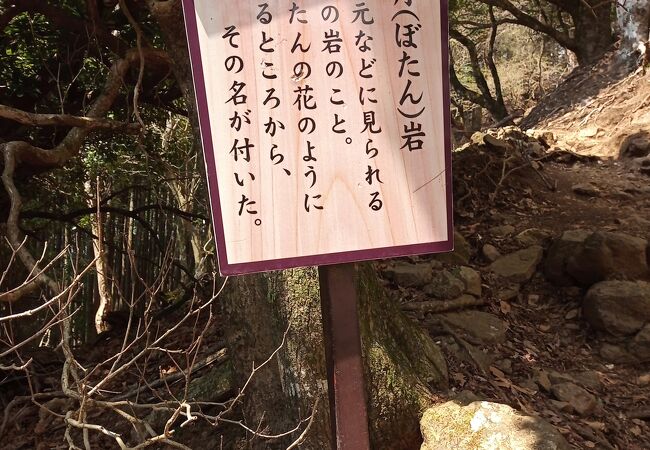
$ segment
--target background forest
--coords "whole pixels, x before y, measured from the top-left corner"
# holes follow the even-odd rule
[[[180,0],[0,0],[0,340],[0,448],[291,448],[322,449],[331,446],[317,274],[314,268],[225,279],[218,272]],[[372,444],[377,449],[455,448],[470,449],[475,435],[462,419],[482,409],[503,416],[502,427],[484,432],[513,437],[492,448],[541,449],[542,442],[553,442],[556,448],[644,449],[650,447],[650,300],[648,235],[650,228],[650,108],[646,71],[650,2],[594,0],[450,0],[450,23],[456,246],[454,253],[358,265],[357,275]]]

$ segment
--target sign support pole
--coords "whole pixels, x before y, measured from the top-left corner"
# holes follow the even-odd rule
[[[360,335],[357,292],[355,282],[355,264],[336,265],[319,267],[319,273],[321,292],[321,302],[329,392],[330,419],[333,443],[336,450],[369,450],[368,416],[367,411]]]

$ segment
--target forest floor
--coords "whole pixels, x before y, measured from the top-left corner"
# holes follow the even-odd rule
[[[480,133],[455,154],[456,228],[468,243],[467,249],[457,247],[460,259],[414,258],[408,262],[422,265],[441,260],[452,275],[459,265],[472,268],[481,275],[483,308],[451,314],[449,323],[461,336],[440,331],[436,314],[428,314],[426,307],[418,309],[416,303],[430,301],[435,288],[449,289],[449,279],[427,287],[401,287],[393,277],[394,262],[382,266],[388,278],[387,284],[414,318],[428,328],[447,356],[452,393],[436,399],[442,403],[461,391],[472,398],[504,402],[525,413],[542,417],[555,426],[575,448],[642,450],[650,448],[650,363],[624,361],[616,353],[624,340],[596,330],[584,318],[582,303],[589,286],[561,286],[547,279],[552,244],[566,231],[607,232],[650,240],[650,85],[644,73],[621,77],[606,63],[577,73],[540,104],[523,122],[529,129],[527,138],[519,129],[494,130],[492,141]],[[535,246],[542,246],[545,255],[522,280],[516,282],[494,273],[492,261]],[[564,395],[556,386],[569,384],[574,393]],[[491,331],[478,324],[488,318]],[[650,248],[646,249],[646,265],[650,259]],[[504,166],[509,154],[514,160]],[[627,305],[620,304],[622,316]]]

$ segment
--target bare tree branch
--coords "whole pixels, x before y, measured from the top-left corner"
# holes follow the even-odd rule
[[[40,114],[28,112],[0,104],[0,118],[8,119],[23,125],[32,126],[60,126],[84,128],[93,131],[99,130],[121,132],[131,134],[135,134],[139,133],[141,128],[139,124],[132,124],[100,118],[83,117],[64,114]]]

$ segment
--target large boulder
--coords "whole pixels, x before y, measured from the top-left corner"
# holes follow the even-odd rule
[[[647,277],[649,272],[647,250],[649,241],[622,233],[604,232],[595,232],[585,240],[578,252],[567,259],[566,272],[581,285],[587,287],[604,280],[615,279],[642,279]]]
[[[587,293],[583,302],[583,317],[596,329],[614,335],[623,336],[632,335],[640,331],[650,320],[650,283],[639,281],[618,281],[614,280],[600,282],[592,287]]]
[[[490,270],[497,275],[510,281],[522,283],[530,280],[534,274],[538,265],[541,261],[543,256],[543,248],[540,246],[531,246],[531,247],[503,256],[490,265]]]
[[[552,426],[541,418],[523,415],[507,405],[482,401],[476,401],[467,405],[453,401],[427,409],[421,421],[421,429],[424,441],[420,450],[570,450],[570,446],[561,434]]]
[[[582,230],[571,230],[565,232],[556,240],[553,243],[549,249],[544,264],[544,272],[547,279],[556,285],[561,286],[572,286],[576,282],[566,272],[566,268],[567,260],[581,249],[584,242],[593,232]]]

